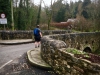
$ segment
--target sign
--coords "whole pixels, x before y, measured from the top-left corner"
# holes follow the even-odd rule
[[[0,17],[3,18],[5,18],[5,14],[3,12]]]
[[[7,18],[0,18],[0,24],[7,24]]]

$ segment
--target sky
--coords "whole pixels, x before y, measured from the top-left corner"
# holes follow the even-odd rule
[[[49,6],[51,4],[51,0],[43,0],[46,6]],[[40,3],[40,0],[31,0],[34,1],[35,4],[38,5]],[[70,3],[70,0],[64,0],[67,1],[68,3]],[[74,2],[79,0],[71,0],[72,1]],[[54,0],[52,0],[54,2]],[[56,2],[57,0],[55,0]],[[42,5],[42,6],[44,6]],[[43,3],[42,3],[43,4]]]

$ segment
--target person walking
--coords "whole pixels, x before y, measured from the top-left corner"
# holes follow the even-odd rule
[[[33,31],[35,42],[35,48],[39,47],[40,45],[40,43],[42,35],[41,31],[39,27],[39,25],[37,25],[37,26]]]

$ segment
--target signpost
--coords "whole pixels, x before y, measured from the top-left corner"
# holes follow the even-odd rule
[[[1,18],[5,18],[5,14],[3,12],[1,15]]]
[[[0,18],[0,24],[7,24],[7,18]]]
[[[4,31],[5,29],[5,24],[7,24],[7,18],[5,18],[5,14],[3,12],[0,16],[0,24],[4,24]]]

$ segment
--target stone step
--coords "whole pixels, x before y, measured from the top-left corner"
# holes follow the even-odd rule
[[[35,48],[35,49],[27,51],[27,54],[29,62],[33,65],[43,68],[47,69],[51,69],[51,66],[46,63],[41,57],[41,52],[40,48]]]

